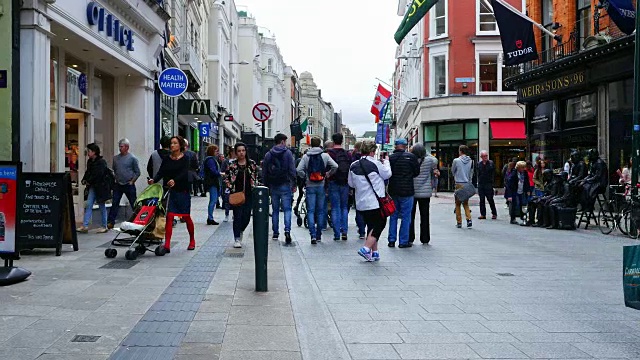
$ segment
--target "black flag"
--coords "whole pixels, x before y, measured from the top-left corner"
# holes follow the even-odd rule
[[[532,23],[521,17],[510,10],[496,0],[491,0],[491,2],[500,33],[504,56],[504,65],[517,65],[529,61],[538,59],[537,51]]]

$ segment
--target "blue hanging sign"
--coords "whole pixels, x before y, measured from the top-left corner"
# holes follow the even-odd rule
[[[82,94],[86,96],[87,94],[87,78],[86,74],[82,73],[81,73],[78,80],[78,86],[79,90]]]
[[[208,137],[209,135],[210,130],[209,123],[201,123],[199,124],[200,136],[203,137]]]
[[[378,123],[377,126],[376,138],[375,139],[376,144],[380,144],[380,145],[384,144],[385,137],[384,136],[384,124],[382,123]]]
[[[161,92],[168,96],[172,97],[176,97],[181,95],[187,90],[188,84],[188,80],[186,75],[181,69],[175,68],[168,68],[162,71],[158,79],[158,85]]]

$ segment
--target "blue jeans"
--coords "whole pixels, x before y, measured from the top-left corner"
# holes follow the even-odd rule
[[[281,203],[284,210],[284,232],[291,232],[292,205],[293,195],[291,187],[287,184],[282,185],[273,187],[270,189],[272,206],[272,228],[274,236],[279,235],[279,215]]]
[[[523,217],[524,213],[523,215],[521,211],[522,208],[525,204],[525,194],[513,194],[512,197],[510,212],[510,216],[512,221],[513,221],[518,217]]]
[[[88,197],[84,217],[83,222],[83,226],[87,228],[92,218],[93,205],[96,201],[96,194],[93,188],[89,188]],[[105,203],[98,204],[101,213],[101,218],[102,222],[101,226],[107,228],[107,213]]]
[[[133,211],[137,195],[136,194],[136,189],[135,185],[125,184],[126,185],[115,184],[113,191],[113,195],[112,206],[109,213],[108,219],[108,223],[114,224],[119,211],[120,201],[123,195],[125,195],[129,202]]]
[[[389,231],[388,242],[395,242],[398,236],[397,229],[398,218],[400,217],[401,223],[399,234],[399,240],[400,244],[409,244],[409,234],[411,222],[411,215],[413,206],[414,198],[413,196],[404,197],[392,196],[396,209],[396,211],[391,215],[389,223]]]
[[[356,218],[355,218],[358,229],[359,236],[365,236],[366,232],[366,224],[363,217],[361,212],[356,210]]]
[[[307,187],[306,190],[307,216],[308,225],[311,238],[319,239],[321,236],[322,229],[326,226],[326,216],[323,216],[324,207],[326,202],[325,199],[325,191],[324,186],[315,186],[313,187]]]
[[[348,207],[349,189],[348,185],[339,185],[334,182],[329,182],[329,195],[332,207],[331,210],[331,216],[334,233],[334,238],[338,238],[342,234],[346,234],[348,231],[348,214],[349,210]]]
[[[219,189],[217,185],[214,185],[209,188],[209,194],[208,215],[208,220],[214,220],[213,215],[215,208],[217,204],[218,196],[218,191]]]

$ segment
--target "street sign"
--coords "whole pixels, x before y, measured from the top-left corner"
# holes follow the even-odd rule
[[[262,103],[258,103],[253,107],[252,114],[254,118],[254,119],[260,122],[264,122],[268,120],[271,116],[271,109],[268,104]]]
[[[175,68],[168,68],[162,71],[158,79],[158,86],[161,92],[168,96],[172,97],[176,97],[181,95],[187,90],[188,84],[188,80],[186,75],[181,69]]]
[[[210,128],[210,124],[208,123],[201,123],[199,124],[200,136],[203,137],[207,137],[209,136]]]
[[[475,82],[475,78],[471,77],[467,77],[469,78],[455,78],[455,82],[458,83],[471,83]]]

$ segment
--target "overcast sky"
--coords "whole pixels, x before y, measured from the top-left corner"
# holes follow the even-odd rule
[[[267,28],[274,33],[285,62],[290,65],[300,74],[305,70],[311,72],[326,101],[330,101],[337,112],[343,111],[343,121],[358,137],[368,130],[375,130],[374,117],[369,113],[378,82],[376,77],[389,82],[393,72],[395,49],[393,35],[402,18],[397,15],[397,0],[370,0],[366,1],[348,0],[235,0],[239,10],[247,9],[256,19],[259,26]]]

